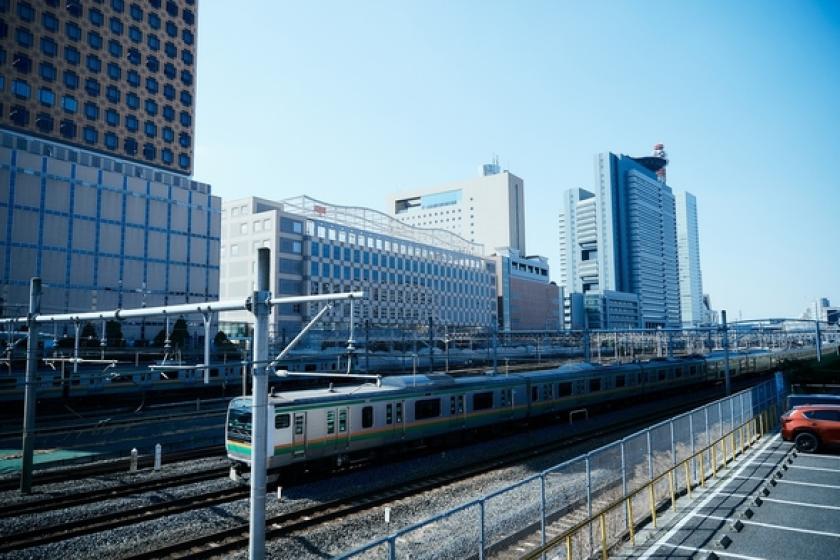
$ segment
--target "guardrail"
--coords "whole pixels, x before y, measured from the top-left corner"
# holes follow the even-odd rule
[[[391,560],[404,557],[416,559],[450,557],[479,559],[513,555],[512,549],[525,540],[538,544],[528,557],[549,557],[567,560],[592,557],[629,538],[634,541],[636,528],[647,519],[655,523],[657,512],[698,485],[704,485],[773,425],[782,395],[773,382],[769,381],[660,423],[429,518],[409,525],[340,556],[346,559],[379,558]],[[391,523],[400,522],[392,516]]]

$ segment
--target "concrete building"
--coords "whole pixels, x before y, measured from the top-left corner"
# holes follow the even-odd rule
[[[389,195],[387,206],[389,213],[401,221],[416,227],[442,229],[453,233],[469,241],[481,244],[490,251],[500,248],[510,248],[526,254],[524,202],[524,181],[506,170],[501,171],[496,163],[482,166],[482,175],[472,179],[448,183],[435,187],[402,192]]]
[[[675,200],[679,265],[679,281],[682,325],[687,327],[698,326],[706,323],[706,317],[704,313],[702,279],[700,264],[699,238],[696,197],[689,192],[678,192]]]
[[[638,294],[643,328],[653,328],[660,326],[672,327],[681,325],[675,208],[675,200],[670,187],[658,180],[657,173],[667,161],[659,156],[636,158],[604,152],[595,157],[595,187],[593,191],[574,189],[563,194],[564,205],[559,217],[561,281],[567,292],[620,292]]]
[[[173,304],[218,298],[220,219],[221,201],[212,195],[209,185],[191,180],[195,86],[196,8],[194,0],[134,3],[117,0],[106,2],[30,2],[19,0],[0,3],[0,187],[0,296],[5,316],[18,314],[27,307],[29,277],[39,275],[45,285],[42,308],[45,313]],[[126,338],[152,338],[141,326],[139,332],[122,331]]]
[[[413,227],[375,210],[334,205],[303,196],[276,202],[254,197],[224,202],[222,217],[223,230],[221,283],[221,298],[241,297],[252,292],[256,249],[263,246],[272,248],[274,263],[271,274],[271,290],[278,295],[304,295],[359,290],[367,291],[368,299],[357,306],[357,321],[369,320],[372,326],[412,328],[428,325],[429,316],[439,325],[493,328],[497,324],[496,265],[484,257],[482,245],[469,242],[448,231]],[[270,321],[272,335],[290,336],[319,311],[316,303],[275,309]],[[345,328],[349,314],[349,303],[335,306],[320,323],[324,328]],[[252,317],[247,313],[227,313],[221,319],[223,329],[235,335],[244,330]]]
[[[560,326],[560,305],[562,300],[559,287],[549,279],[549,270],[547,258],[538,256],[520,256],[518,251],[504,249],[491,256],[496,261],[496,287],[498,302],[499,329],[503,331],[538,330],[558,330]]]
[[[571,293],[567,303],[569,320],[568,327],[573,330],[580,330],[587,328],[594,330],[625,329],[641,328],[640,300],[637,294],[607,290],[603,292]]]

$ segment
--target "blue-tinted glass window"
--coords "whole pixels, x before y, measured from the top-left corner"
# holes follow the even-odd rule
[[[126,96],[126,103],[131,109],[135,109],[139,108],[140,103],[139,98],[136,94],[132,93],[128,93]]]
[[[173,38],[177,38],[178,34],[178,29],[174,22],[170,21],[167,21],[165,28],[167,35]]]
[[[39,100],[43,105],[48,106],[53,106],[55,102],[55,95],[53,91],[48,88],[41,87],[39,91]]]
[[[158,108],[157,103],[151,99],[147,99],[145,102],[145,109],[148,114],[153,116],[157,114]]]
[[[19,17],[23,20],[29,22],[33,21],[35,13],[33,7],[28,3],[19,1],[17,5],[17,12]]]
[[[114,80],[119,80],[121,77],[121,69],[119,65],[115,63],[109,63],[107,66],[107,72],[109,77]]]
[[[20,99],[28,99],[31,94],[31,88],[27,82],[23,80],[12,80],[12,91],[15,96]]]
[[[172,128],[168,127],[164,127],[162,130],[162,136],[165,142],[170,143],[174,140],[174,133]]]
[[[77,111],[78,105],[77,101],[74,97],[69,95],[65,95],[62,99],[62,107],[64,111],[70,113],[74,113]]]
[[[146,90],[153,94],[158,92],[158,81],[151,77],[146,78]]]
[[[135,48],[128,49],[128,53],[127,57],[130,62],[135,65],[141,63],[141,54],[139,50]]]
[[[56,56],[58,49],[57,43],[49,37],[42,37],[40,42],[42,54],[43,53],[46,55],[51,57]]]
[[[154,160],[156,156],[156,150],[153,144],[149,143],[145,143],[143,147],[143,155],[146,160]]]
[[[135,26],[129,27],[128,35],[131,41],[135,43],[140,43],[142,40],[142,31]]]
[[[175,43],[170,42],[166,42],[165,45],[164,50],[168,57],[173,58],[177,57],[177,49],[174,44]]]
[[[142,22],[143,18],[143,12],[139,5],[135,4],[130,4],[130,15],[134,20]]]
[[[88,15],[90,21],[93,25],[98,26],[102,26],[104,22],[104,18],[103,13],[99,10],[94,8],[89,10]]]
[[[174,79],[177,75],[176,70],[174,65],[170,63],[166,63],[164,66],[164,73],[166,77],[170,79]]]
[[[148,56],[146,60],[146,66],[149,71],[154,72],[158,72],[160,65],[159,60],[154,56]]]
[[[96,144],[98,141],[98,131],[93,127],[87,126],[83,128],[83,137],[85,142],[89,144]]]
[[[179,10],[177,4],[172,0],[167,0],[166,5],[166,10],[168,14],[172,17],[178,16]]]
[[[63,76],[63,80],[66,87],[70,89],[74,89],[78,88],[79,84],[79,79],[78,75],[71,71],[64,71]]]
[[[55,81],[57,74],[56,67],[51,64],[46,62],[42,62],[39,67],[39,72],[42,78],[47,81]]]
[[[338,246],[334,246],[333,249],[333,259],[338,260],[341,258],[341,248]]]
[[[107,99],[113,103],[117,103],[120,101],[121,95],[119,90],[116,86],[112,85],[106,88],[106,95]]]
[[[192,98],[191,94],[187,91],[186,90],[182,90],[180,94],[180,100],[182,104],[186,106],[190,106],[192,103]]]
[[[107,148],[112,150],[116,150],[118,146],[118,142],[117,135],[112,132],[107,132],[104,136],[104,143]]]
[[[79,52],[76,48],[69,46],[65,46],[64,56],[66,61],[71,64],[76,65],[80,64],[81,57]]]
[[[173,121],[175,117],[175,113],[173,108],[171,106],[167,105],[163,107],[162,114],[165,120],[169,121],[169,122]]]
[[[123,32],[124,26],[122,22],[119,18],[115,17],[111,17],[109,23],[111,31],[120,36]]]
[[[191,140],[190,135],[187,133],[183,133],[183,132],[179,134],[179,142],[180,146],[186,148],[190,146]]]
[[[149,34],[147,38],[147,44],[150,49],[156,51],[160,50],[160,41],[157,36],[153,34]]]
[[[182,125],[183,126],[187,127],[191,126],[191,122],[192,120],[191,116],[188,112],[184,111],[183,110],[180,114],[180,121]]]
[[[183,169],[189,169],[190,165],[190,159],[189,155],[183,153],[179,155],[178,160],[178,165]]]
[[[124,8],[124,0],[111,0],[111,5],[113,10],[117,12],[123,12]]]
[[[181,79],[182,83],[189,86],[193,83],[193,78],[192,73],[184,69],[181,73]]]
[[[69,21],[65,23],[65,33],[70,40],[77,41],[81,40],[82,33],[80,27],[75,23]]]
[[[87,55],[87,67],[90,72],[97,73],[101,71],[101,60],[98,56],[94,55]]]
[[[76,134],[76,125],[72,120],[66,119],[61,121],[59,126],[59,130],[62,136],[70,139],[75,138]]]
[[[138,119],[133,115],[127,115],[124,120],[126,128],[130,131],[133,132],[137,131],[139,124]]]
[[[33,35],[27,28],[17,27],[15,36],[18,44],[24,47],[31,47],[33,44]]]
[[[144,131],[147,136],[153,138],[157,135],[157,128],[153,121],[145,121],[144,126]]]
[[[183,50],[182,53],[182,60],[184,64],[189,66],[193,64],[194,60],[192,52],[188,50]]]
[[[29,122],[29,111],[25,107],[18,105],[12,105],[10,112],[10,117],[13,123],[19,126],[27,126]]]
[[[127,80],[129,84],[136,87],[140,85],[140,80],[139,73],[133,70],[129,70],[127,73]]]
[[[91,102],[86,102],[84,106],[84,113],[86,117],[90,120],[96,120],[99,115],[99,108],[95,103]]]
[[[0,20],[0,38],[5,38],[8,34],[8,26],[5,20],[1,19]]]
[[[92,48],[97,50],[101,48],[103,44],[103,40],[100,34],[96,32],[88,32],[88,43]]]
[[[135,155],[137,152],[137,141],[131,138],[126,138],[124,141],[124,150],[127,154],[131,155]]]
[[[77,17],[81,16],[82,12],[82,8],[80,0],[67,0],[65,5],[67,10],[72,16]]]
[[[118,41],[114,40],[110,40],[108,48],[109,52],[113,57],[118,58],[122,56],[123,50],[122,45]]]
[[[163,92],[166,99],[170,100],[174,100],[176,95],[176,91],[173,85],[166,83],[164,85]]]
[[[100,92],[100,84],[96,79],[92,78],[87,78],[85,81],[85,90],[90,96],[95,97],[99,96]]]
[[[325,244],[322,247],[322,257],[325,258],[329,258],[329,246]]]
[[[42,15],[42,23],[43,27],[50,31],[54,32],[58,31],[59,25],[58,20],[54,14],[50,12],[44,12]]]
[[[108,109],[105,113],[105,119],[107,124],[111,126],[118,126],[120,121],[120,115],[116,110],[112,109]]]
[[[189,25],[193,25],[195,20],[194,12],[188,9],[184,9],[183,12],[182,16],[184,21]]]
[[[161,151],[161,158],[164,163],[168,164],[172,164],[173,162],[173,151],[167,148],[163,148]]]
[[[103,138],[105,141],[105,147],[111,150],[116,150],[118,145],[117,140],[117,135],[112,132],[106,132]]]
[[[46,113],[39,113],[36,117],[35,123],[37,128],[41,131],[46,133],[52,131],[54,122],[52,117]]]
[[[154,13],[149,13],[148,16],[148,22],[150,26],[154,29],[159,29],[161,24],[161,21],[158,15]]]
[[[13,67],[19,72],[23,74],[29,74],[31,70],[32,63],[29,57],[22,53],[15,53],[12,63]]]
[[[186,45],[192,45],[194,42],[194,35],[190,30],[184,29],[182,32],[182,38]]]

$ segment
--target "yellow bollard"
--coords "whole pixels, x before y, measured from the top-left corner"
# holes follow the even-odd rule
[[[687,495],[690,502],[692,495],[692,481],[690,473],[690,466],[687,460],[684,464]]]
[[[713,477],[717,477],[717,441],[712,447],[712,462],[711,464]]]
[[[602,560],[608,560],[607,536],[605,514],[602,513],[599,517],[601,540]]]
[[[676,511],[677,507],[676,506],[675,480],[674,468],[669,471],[669,484],[673,511]]]
[[[655,502],[655,493],[654,489],[653,482],[650,482],[648,487],[649,491],[649,497],[652,525],[655,528],[657,528],[657,522]]]
[[[569,535],[567,535],[565,540],[566,542],[566,559],[568,560],[572,560],[572,537],[569,533]]]
[[[705,457],[703,453],[702,452],[699,458],[700,460],[700,485],[704,487],[705,487]]]
[[[629,528],[630,540],[632,546],[635,546],[635,523],[633,511],[632,501],[632,497],[627,499],[628,521]]]

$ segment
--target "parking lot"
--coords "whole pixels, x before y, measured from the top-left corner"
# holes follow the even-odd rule
[[[818,559],[837,558],[840,552],[840,454],[819,453],[811,454],[793,453],[792,445],[774,434],[729,468],[730,472],[701,495],[681,508],[670,521],[652,534],[645,544],[641,544],[632,551],[617,555],[622,558],[655,559],[699,558],[733,558],[747,560]]]

